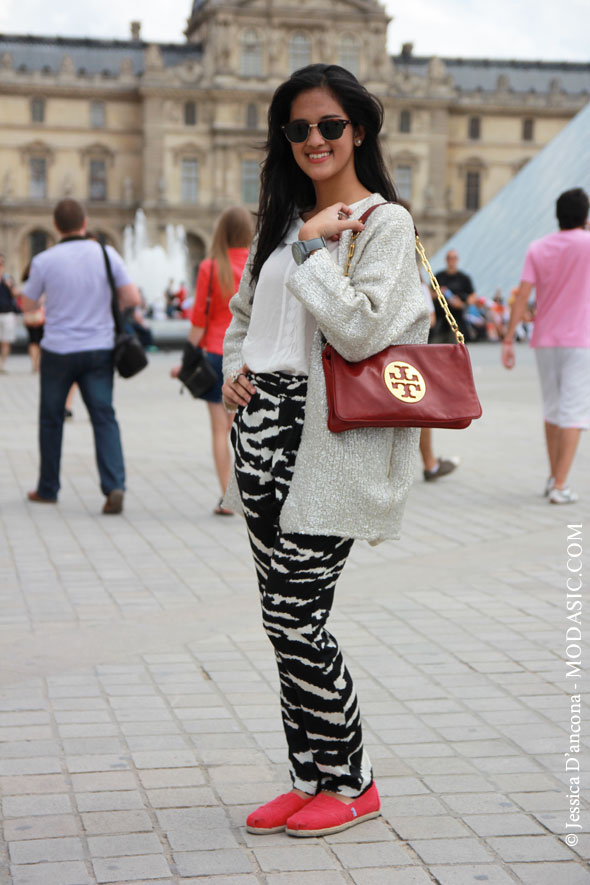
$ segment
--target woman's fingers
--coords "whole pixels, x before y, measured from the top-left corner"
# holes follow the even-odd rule
[[[246,374],[249,370],[247,366],[243,366],[239,375],[232,380],[226,381],[222,387],[222,396],[227,408],[234,411],[238,406],[246,406],[256,392],[256,389]]]

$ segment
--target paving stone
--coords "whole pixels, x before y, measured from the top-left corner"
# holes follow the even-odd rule
[[[293,873],[279,873],[269,874],[265,879],[266,885],[301,885],[302,882],[305,885],[341,885],[349,880],[345,878],[345,874],[340,872],[334,871],[323,870],[315,872],[307,871],[303,876],[301,872]]]
[[[78,809],[81,812],[125,810],[143,809],[144,805],[143,799],[140,793],[136,791],[107,791],[103,792],[99,792],[77,793],[75,798]]]
[[[496,814],[466,815],[463,820],[478,835],[485,838],[492,835],[497,836],[513,835],[542,834],[544,830],[532,818],[520,813],[507,813],[502,815]]]
[[[510,868],[524,885],[556,885],[561,882],[565,885],[590,885],[590,869],[573,862],[547,862],[543,863],[513,863]]]
[[[2,806],[3,814],[6,818],[17,817],[41,816],[71,813],[72,809],[70,797],[64,794],[50,795],[18,796],[7,797],[2,800]]]
[[[71,779],[73,787],[76,792],[99,792],[123,790],[126,791],[136,789],[137,785],[136,779],[133,773],[129,771],[118,771],[116,772],[102,772],[98,774],[93,773],[83,774],[73,774]]]
[[[217,805],[217,797],[209,787],[195,787],[191,788],[182,788],[151,790],[147,790],[147,795],[150,805],[154,808],[172,808],[189,807],[209,805],[212,806]]]
[[[432,879],[423,869],[411,868],[405,868],[399,869],[389,869],[387,873],[387,885],[432,885]],[[364,869],[352,870],[350,874],[353,880],[356,885],[385,885],[383,869],[368,868]]]
[[[82,813],[81,817],[85,831],[90,834],[107,834],[143,832],[152,831],[152,823],[146,811],[110,811],[108,812],[96,812]]]
[[[63,814],[55,815],[8,819],[4,820],[4,839],[8,842],[24,839],[39,839],[63,836],[73,836],[78,834],[78,823],[75,816]]]
[[[415,857],[403,846],[390,841],[365,844],[333,845],[332,849],[345,869],[350,869],[366,867],[377,867],[388,868],[392,866],[399,866],[416,863]]]
[[[287,845],[283,847],[278,847],[254,849],[254,854],[263,872],[298,871],[311,871],[335,869],[337,865],[335,860],[322,845]]]
[[[171,871],[165,858],[151,854],[142,856],[126,857],[115,857],[93,860],[93,866],[97,883],[125,882],[127,880],[136,880],[140,879],[149,880],[160,879],[170,875]]]
[[[177,829],[171,828],[165,828],[165,835],[173,851],[207,851],[213,849],[235,848],[237,843],[233,833],[227,828],[210,829],[204,830],[185,825]]]
[[[147,789],[181,787],[189,787],[205,784],[205,779],[204,772],[199,768],[185,768],[157,770],[143,770],[139,772],[139,777],[143,785]]]
[[[132,758],[135,765],[138,769],[184,768],[192,766],[196,763],[196,758],[194,752],[190,750],[171,750],[169,751],[154,751],[136,752],[132,753]]]
[[[452,865],[440,865],[436,864],[429,868],[439,885],[473,885],[478,882],[483,882],[487,885],[514,885],[514,880],[509,871],[496,864],[468,864],[460,866]],[[554,880],[553,885],[557,885],[558,880]]]
[[[454,775],[424,776],[424,782],[429,789],[436,793],[445,793],[451,791],[459,793],[466,793],[473,792],[479,794],[483,792],[493,792],[494,788],[492,784],[484,778],[476,774],[468,775]]]
[[[210,875],[216,877],[220,875],[235,873],[248,873],[252,871],[252,865],[248,858],[242,851],[233,849],[190,852],[175,852],[173,856],[175,868],[181,877],[196,875],[201,876]]]
[[[392,816],[387,819],[396,833],[404,840],[445,838],[470,836],[471,834],[463,822],[455,818],[441,815],[433,815],[425,817]]]
[[[13,775],[48,774],[61,772],[61,767],[58,759],[51,757],[43,757],[39,758],[32,758],[0,759],[0,776]]]
[[[33,865],[20,866],[16,865],[12,866],[13,885],[93,885],[95,879],[88,872],[85,864],[81,862],[64,862],[60,863],[41,863]]]
[[[0,778],[0,795],[36,794],[68,792],[70,788],[66,780],[62,774],[51,774],[48,775],[12,776]]]
[[[71,773],[84,773],[130,769],[130,756],[122,754],[97,754],[95,755],[82,755],[66,757],[66,766]]]
[[[498,793],[493,793],[480,795],[468,793],[459,793],[455,794],[447,793],[440,797],[447,804],[456,812],[460,814],[476,813],[497,813],[516,812],[519,810],[516,804],[508,797]]]
[[[492,861],[493,857],[490,851],[486,850],[475,838],[462,838],[460,839],[436,839],[410,840],[410,844],[426,864],[463,863],[475,863]]]
[[[80,838],[54,838],[50,839],[37,839],[9,842],[9,851],[11,859],[14,864],[34,864],[42,862],[77,860],[83,859],[83,848]]]
[[[129,855],[158,854],[162,853],[162,846],[157,836],[153,833],[128,835],[88,837],[88,845],[90,853],[93,857],[115,857]]]
[[[552,860],[567,860],[572,858],[572,852],[568,847],[552,836],[540,835],[536,836],[513,836],[493,837],[488,839],[488,843],[498,854],[504,860],[508,862]]]

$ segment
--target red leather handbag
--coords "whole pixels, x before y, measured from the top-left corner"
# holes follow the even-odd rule
[[[469,355],[462,335],[433,274],[419,238],[416,233],[416,247],[447,319],[456,337],[457,344],[392,345],[366,359],[356,362],[348,362],[329,344],[325,345],[322,356],[328,404],[328,429],[333,432],[365,427],[419,427],[464,428],[481,415],[482,410],[475,387]],[[359,232],[352,235],[345,275],[347,276]],[[373,206],[360,218],[363,222],[377,206]]]

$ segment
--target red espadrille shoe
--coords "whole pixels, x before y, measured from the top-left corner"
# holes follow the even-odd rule
[[[366,820],[374,818],[380,815],[380,799],[376,786],[374,782],[368,789],[351,804],[347,804],[331,796],[320,793],[300,811],[292,815],[286,822],[286,833],[291,836],[304,837],[327,835],[339,832]]]
[[[293,792],[288,792],[261,806],[250,814],[247,819],[246,828],[248,832],[258,834],[269,834],[284,831],[287,819],[295,814],[312,801],[313,796],[303,798]]]

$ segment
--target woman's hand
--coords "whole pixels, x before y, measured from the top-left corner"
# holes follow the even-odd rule
[[[246,364],[244,364],[237,375],[227,380],[222,387],[222,394],[224,405],[229,412],[234,411],[240,406],[246,406],[256,392],[256,388],[252,385],[247,376],[250,370]]]
[[[343,231],[348,230],[361,232],[364,228],[364,224],[357,219],[350,219],[353,211],[346,203],[338,202],[317,213],[304,223],[299,232],[298,240],[307,240],[319,237],[337,240]]]
[[[177,378],[179,374],[181,369],[180,365],[177,366],[170,369],[170,377],[175,378]]]
[[[502,343],[501,360],[504,367],[508,369],[514,368],[515,364],[515,353],[512,339],[504,338]]]

